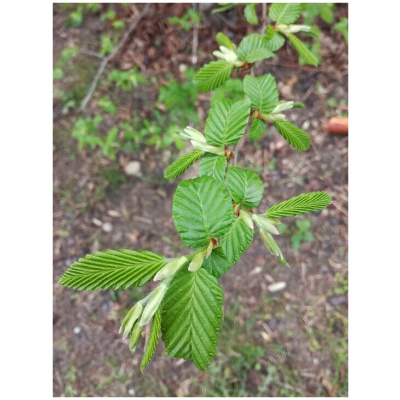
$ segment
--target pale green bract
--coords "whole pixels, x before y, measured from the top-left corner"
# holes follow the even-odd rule
[[[208,273],[203,267],[195,272],[182,271],[173,279],[163,301],[162,308],[162,337],[168,354],[172,357],[192,360],[199,370],[205,370],[210,364],[212,359],[216,352],[216,347],[218,340],[218,333],[221,328],[223,313],[222,309],[223,301],[223,294],[216,278]]]

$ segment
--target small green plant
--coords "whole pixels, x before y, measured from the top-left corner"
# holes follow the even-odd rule
[[[140,83],[141,84],[145,84],[148,82],[145,76],[144,76],[138,72],[138,68],[135,66],[130,70],[126,71],[112,70],[109,74],[109,80],[124,91],[128,91],[138,87]]]
[[[305,17],[303,23],[307,25],[311,25],[317,17],[321,17],[322,21],[329,25],[333,23],[334,19],[334,11],[336,7],[334,3],[305,3]]]
[[[201,14],[197,11],[194,9],[190,7],[185,13],[182,17],[172,17],[168,19],[169,24],[177,25],[183,30],[186,32],[189,32],[195,24],[197,25],[201,23]]]
[[[108,250],[87,255],[73,263],[60,279],[62,285],[80,290],[119,290],[142,286],[151,281],[157,282],[157,287],[132,307],[121,323],[122,338],[129,338],[129,347],[133,354],[141,342],[144,326],[151,326],[141,365],[141,370],[151,361],[161,333],[168,354],[172,357],[191,360],[200,371],[206,369],[214,357],[223,320],[223,292],[218,280],[230,270],[252,243],[255,233],[258,232],[268,251],[284,265],[289,266],[273,236],[278,234],[279,219],[321,210],[331,203],[331,195],[320,191],[301,194],[261,210],[256,210],[264,196],[264,184],[256,172],[236,165],[241,142],[248,136],[255,141],[272,124],[293,149],[307,151],[310,145],[310,138],[306,132],[287,121],[284,112],[297,107],[305,107],[300,103],[279,100],[276,81],[270,73],[259,77],[248,75],[243,80],[244,97],[238,100],[222,98],[212,104],[202,132],[189,126],[179,131],[180,138],[191,143],[194,149],[174,161],[164,172],[165,179],[174,180],[199,160],[199,176],[193,179],[183,180],[177,185],[172,204],[172,219],[183,243],[189,249],[170,259],[147,250]],[[222,60],[208,64],[195,73],[194,82],[199,90],[208,91],[218,88],[230,77],[233,67],[249,72],[254,62],[272,57],[277,46],[275,35],[286,36],[296,48],[302,48],[293,32],[306,31],[307,27],[291,25],[300,15],[302,8],[300,4],[273,3],[268,13],[275,23],[272,36],[252,34],[245,37],[237,49],[224,34],[218,32],[217,39],[221,51],[213,53]],[[91,120],[83,120],[81,130],[93,132],[98,126]],[[307,231],[303,221],[297,225],[304,236]],[[257,348],[252,357],[260,355],[265,350]]]
[[[307,219],[300,219],[302,220],[297,220],[295,225],[293,228],[289,228],[286,224],[279,224],[278,227],[279,232],[285,234],[291,234],[291,245],[294,250],[299,251],[302,243],[307,242],[312,243],[314,240],[314,236],[310,230],[311,226],[311,221]]]
[[[348,41],[348,18],[341,18],[340,21],[333,26],[333,29],[337,31],[342,33],[343,37],[346,42]]]

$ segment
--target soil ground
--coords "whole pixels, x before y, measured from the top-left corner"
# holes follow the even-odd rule
[[[325,190],[333,196],[333,204],[318,215],[308,216],[315,239],[314,243],[303,243],[299,252],[291,247],[291,234],[281,235],[278,242],[292,269],[286,268],[268,253],[257,235],[248,251],[220,282],[224,291],[224,322],[215,358],[207,372],[199,372],[191,362],[168,358],[161,340],[152,362],[142,375],[139,368],[143,347],[133,357],[118,331],[123,314],[149,290],[148,286],[124,291],[78,292],[58,285],[59,278],[71,263],[92,251],[124,248],[147,249],[168,257],[177,255],[184,249],[171,218],[172,196],[178,181],[164,181],[163,173],[171,154],[146,146],[133,154],[121,153],[115,161],[104,158],[99,150],[79,150],[71,132],[77,113],[62,114],[62,103],[55,97],[54,105],[54,396],[347,396],[347,199],[348,137],[343,135],[329,135],[324,127],[329,117],[347,112],[347,46],[340,34],[318,19],[321,32],[321,53],[323,60],[318,67],[298,66],[296,55],[287,46],[279,52],[277,58],[258,63],[254,74],[272,73],[276,78],[282,99],[305,102],[306,109],[292,111],[289,119],[307,131],[313,140],[307,153],[295,152],[276,132],[264,136],[256,143],[246,143],[239,154],[239,165],[256,169],[265,183],[265,194],[259,210],[303,192]],[[179,64],[191,64],[192,31],[185,32],[167,22],[169,16],[183,15],[188,4],[153,4],[127,43],[108,68],[129,68],[135,64],[147,76],[162,79],[168,71],[180,80]],[[97,14],[86,14],[81,28],[65,27],[70,10],[55,4],[54,9],[54,61],[58,60],[61,50],[72,43],[97,52],[101,36],[109,27]],[[206,15],[200,24],[197,68],[209,60],[211,51],[215,49],[214,35],[220,30],[237,38],[236,43],[246,34],[257,29],[246,23],[241,9],[223,15],[224,20]],[[55,82],[55,90],[73,87],[82,99],[100,60],[82,53],[75,62],[75,75]],[[123,112],[124,106],[139,107],[146,114],[146,106],[157,99],[156,85],[146,85],[127,95],[118,112]],[[142,5],[134,4],[127,9],[113,4],[116,13],[130,22]],[[141,176],[125,176],[123,167],[129,161],[139,161],[141,168]],[[201,129],[209,106],[209,95],[202,94],[196,103],[202,117]],[[269,284],[285,281],[286,289],[276,292],[268,291]],[[347,6],[343,3],[335,10],[335,20],[347,15]],[[182,178],[196,177],[198,167],[191,167]],[[290,218],[284,223],[294,232],[296,219]],[[97,112],[93,100],[87,112]],[[94,99],[104,90],[100,84]]]

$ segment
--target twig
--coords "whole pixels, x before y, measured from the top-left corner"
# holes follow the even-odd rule
[[[103,59],[89,89],[89,90],[82,102],[80,106],[78,111],[82,111],[86,106],[88,102],[92,96],[97,84],[97,82],[104,70],[107,64],[116,54],[124,44],[139,22],[147,12],[150,6],[149,2],[143,8],[141,12],[137,18],[132,22],[116,46],[113,50],[108,56]]]
[[[267,22],[267,5],[266,3],[262,3],[262,19],[261,34],[265,33]]]
[[[248,125],[244,134],[240,139],[236,146],[234,151],[233,166],[236,166],[237,162],[238,153],[242,146],[245,141],[249,131],[249,125]],[[250,75],[253,76],[254,76],[254,63],[250,70]]]
[[[196,23],[194,23],[193,32],[192,51],[192,63],[193,65],[197,63],[197,59],[198,59],[197,55],[198,39],[198,24]],[[194,11],[197,11],[196,6],[196,4],[193,4],[193,7]]]
[[[80,53],[89,55],[102,59],[104,59],[104,57],[98,53],[90,50],[86,50],[82,49],[81,48]]]

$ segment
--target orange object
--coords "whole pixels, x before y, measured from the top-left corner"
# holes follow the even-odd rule
[[[348,134],[348,117],[333,117],[328,121],[327,128],[328,132],[334,134]]]

